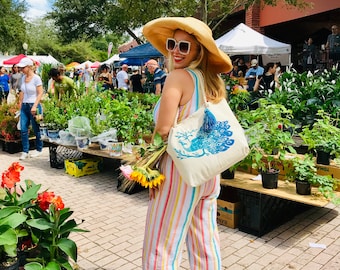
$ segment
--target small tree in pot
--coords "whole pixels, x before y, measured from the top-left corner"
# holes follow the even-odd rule
[[[339,155],[340,151],[340,129],[338,126],[338,119],[334,119],[328,114],[322,110],[319,110],[317,114],[318,119],[314,123],[311,127],[309,126],[305,126],[300,134],[299,134],[308,148],[317,151],[317,163],[322,164],[329,165],[330,155]],[[320,160],[320,156],[323,152],[328,154],[325,161]]]
[[[292,137],[294,129],[294,124],[290,121],[293,117],[290,110],[286,109],[283,105],[277,104],[271,104],[267,101],[263,99],[259,99],[259,109],[248,111],[247,115],[243,110],[241,117],[241,123],[245,129],[250,149],[250,153],[242,163],[248,163],[252,168],[257,170],[261,173],[263,186],[266,188],[277,188],[278,170],[278,164],[283,163],[287,152],[296,153],[295,149],[293,147],[294,141]],[[273,185],[266,185],[266,176],[269,174],[275,174]]]

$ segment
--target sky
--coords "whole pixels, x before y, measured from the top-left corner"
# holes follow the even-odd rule
[[[28,4],[28,10],[25,16],[28,20],[40,17],[43,17],[48,12],[51,10],[52,2],[53,4],[54,0],[26,0],[26,1]]]

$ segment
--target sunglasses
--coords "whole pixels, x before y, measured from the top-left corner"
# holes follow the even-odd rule
[[[191,43],[188,41],[181,41],[177,42],[176,40],[172,38],[168,38],[166,44],[166,48],[169,52],[173,52],[176,48],[177,47],[178,47],[179,52],[184,55],[189,54],[190,50]]]

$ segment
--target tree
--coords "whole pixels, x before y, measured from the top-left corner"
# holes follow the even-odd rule
[[[0,47],[3,53],[8,52],[8,53],[17,52],[22,52],[22,45],[25,41],[26,35],[25,22],[21,15],[26,11],[26,5],[24,1],[16,0],[0,0]]]
[[[75,39],[96,37],[105,33],[109,33],[122,34],[126,32],[140,43],[144,42],[136,36],[132,30],[140,27],[152,19],[164,16],[193,16],[205,22],[211,27],[213,31],[232,13],[240,7],[248,8],[256,3],[260,3],[262,0],[156,0],[65,0],[56,0],[49,16],[55,20],[57,27],[64,42],[69,42]],[[287,5],[303,8],[309,5],[305,0],[284,0]],[[263,0],[263,4],[275,6],[279,0]]]

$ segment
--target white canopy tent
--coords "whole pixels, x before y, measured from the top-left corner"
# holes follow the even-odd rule
[[[291,55],[291,45],[280,42],[265,36],[242,23],[241,23],[235,27],[227,33],[219,38],[215,41],[218,47],[229,55],[262,55],[262,58],[265,65],[268,62],[278,62],[280,61],[282,65],[289,65],[291,61],[290,57]]]
[[[88,60],[74,67],[77,69],[84,69],[86,64],[88,64],[89,67],[94,63]]]
[[[116,54],[114,55],[110,58],[107,60],[101,63],[104,64],[111,65],[115,63],[113,62],[118,62],[123,60],[126,58],[121,58],[120,59],[119,54]]]

